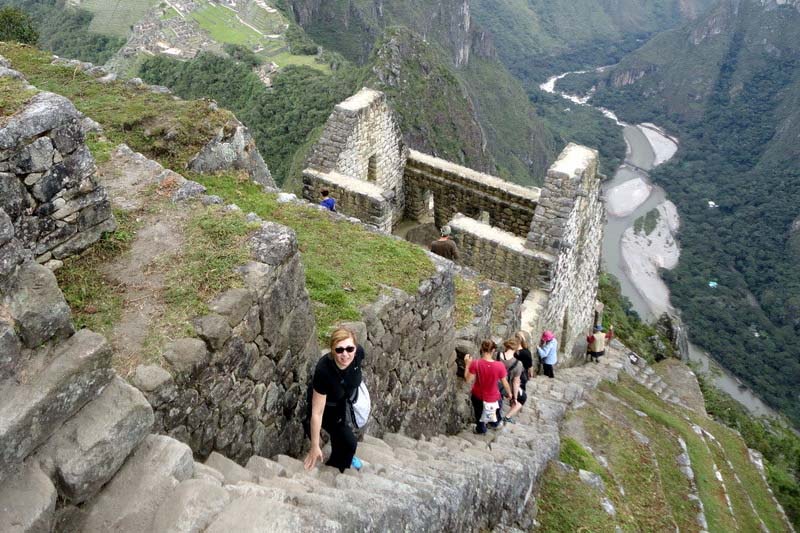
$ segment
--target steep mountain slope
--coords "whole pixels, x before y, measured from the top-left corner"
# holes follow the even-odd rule
[[[476,0],[471,3],[475,21],[493,34],[500,59],[521,79],[541,82],[546,74],[610,62],[623,52],[637,47],[643,37],[693,19],[705,10],[714,0],[658,0],[646,2],[627,0]]]
[[[661,35],[602,75],[594,101],[618,111],[623,118],[635,122],[649,120],[666,126],[683,140],[677,160],[654,173],[677,205],[684,223],[680,237],[683,251],[679,267],[666,275],[673,292],[673,303],[683,310],[693,338],[775,406],[782,408],[797,424],[800,418],[796,387],[800,380],[800,351],[795,340],[800,331],[800,277],[795,246],[800,195],[800,171],[795,163],[800,152],[797,126],[800,116],[800,1],[723,0],[697,22]],[[717,289],[708,286],[708,281],[718,281]],[[721,207],[709,209],[709,199]]]
[[[448,74],[468,99],[461,111],[470,113],[480,126],[480,137],[474,137],[472,129],[449,140],[463,147],[464,154],[454,158],[525,185],[540,182],[548,161],[552,161],[557,149],[555,138],[536,113],[520,83],[497,59],[491,36],[475,24],[469,0],[376,2],[359,1],[326,3],[315,0],[285,0],[285,8],[318,43],[356,62],[369,64],[377,58],[373,71],[384,72],[405,61],[414,62],[418,47],[393,46],[392,54],[385,54],[385,47],[403,33],[396,30],[387,38],[383,33],[397,25],[416,35],[407,42],[426,43],[429,50],[421,53],[428,58],[440,57],[435,69]],[[408,103],[434,130],[437,119],[426,112],[430,108],[440,108],[443,104],[434,97],[433,101],[420,100]],[[453,153],[445,144],[418,147],[443,153]],[[403,117],[410,114],[402,109],[407,104],[400,99],[395,104]],[[389,66],[382,60],[392,56]],[[480,159],[475,159],[473,154],[481,154]],[[414,145],[413,135],[409,141]]]

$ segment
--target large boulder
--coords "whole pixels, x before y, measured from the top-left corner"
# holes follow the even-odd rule
[[[3,303],[17,322],[20,336],[26,347],[34,349],[50,339],[62,339],[70,336],[74,330],[71,320],[70,310],[58,286],[56,278],[51,270],[34,262],[26,262],[11,276],[5,289],[0,288]]]
[[[94,495],[117,471],[125,459],[149,433],[154,421],[152,408],[140,391],[117,377],[105,388],[100,396],[88,404],[54,434],[38,454],[42,464],[57,480],[61,494],[74,503],[80,503]]]

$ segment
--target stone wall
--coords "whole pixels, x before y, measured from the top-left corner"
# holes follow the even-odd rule
[[[318,142],[313,148],[307,161],[308,166],[319,173],[334,172],[358,181],[369,182],[379,188],[384,198],[391,203],[393,224],[399,221],[404,211],[405,197],[403,182],[403,170],[408,151],[402,139],[402,135],[384,94],[364,87],[356,94],[335,107]],[[304,188],[304,197],[312,202],[319,202],[320,196],[309,196],[320,188]],[[358,217],[357,210],[350,211],[354,206],[341,202],[341,212]],[[305,173],[304,181],[315,180],[315,173]],[[352,182],[341,182],[341,188],[350,188]]]
[[[94,159],[85,144],[81,123],[83,117],[66,98],[47,92],[39,92],[15,115],[5,118],[0,129],[0,206],[11,219],[20,243],[41,263],[61,259],[80,252],[99,239],[104,232],[113,231],[116,227],[105,190],[96,184]]]
[[[383,196],[384,192],[376,185],[340,174],[334,171],[323,173],[308,168],[303,171],[303,197],[317,204],[322,197],[321,191],[327,189],[332,197],[336,199],[336,207],[337,211],[359,219],[365,223],[373,226],[381,231],[387,232],[391,231],[394,218],[394,205]]]
[[[164,356],[172,372],[153,366],[137,368],[132,382],[145,393],[155,410],[155,429],[189,444],[198,456],[206,457],[214,450],[243,463],[254,454],[269,456],[281,453],[300,453],[305,443],[301,424],[305,406],[306,381],[310,367],[317,362],[318,351],[315,324],[305,285],[305,277],[294,233],[288,228],[272,223],[265,223],[249,241],[254,261],[241,268],[245,288],[232,289],[220,295],[209,304],[211,314],[196,319],[194,324],[198,337],[176,340],[165,348]]]
[[[523,187],[489,175],[411,150],[405,167],[406,197],[406,217],[421,221],[428,211],[427,202],[429,195],[433,194],[433,214],[437,226],[442,227],[458,212],[478,220],[484,212],[489,224],[512,234],[523,237],[528,234],[540,194],[539,189]]]
[[[595,304],[598,284],[605,209],[600,193],[600,179],[597,174],[598,156],[596,151],[570,143],[549,170],[526,246],[558,256],[551,274],[552,285],[539,287],[550,293],[544,311],[537,319],[535,330],[549,329],[555,332],[560,344],[561,363],[567,365],[582,357],[582,353],[572,353],[577,346],[577,352],[582,352],[580,340],[589,332],[593,324]]]
[[[364,367],[366,379],[372,398],[374,418],[368,433],[380,436],[384,431],[401,432],[413,437],[455,431],[458,421],[454,415],[457,404],[461,399],[457,393],[459,385],[456,379],[454,305],[455,307],[454,264],[430,253],[431,260],[435,262],[437,270],[433,276],[423,281],[414,295],[396,289],[387,291],[374,303],[362,309],[363,325],[356,325],[355,329],[360,330],[367,356]]]
[[[458,213],[448,222],[452,230],[452,237],[459,249],[461,256],[459,263],[474,269],[488,277],[526,290],[533,286],[550,286],[553,267],[556,259],[548,254],[530,250],[525,248],[523,239]]]

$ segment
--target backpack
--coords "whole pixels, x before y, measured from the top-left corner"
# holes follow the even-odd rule
[[[371,399],[363,378],[361,383],[355,390],[351,398],[346,399],[345,420],[356,429],[363,429],[367,424],[371,410]],[[307,438],[311,438],[310,427],[312,409],[313,387],[313,379],[307,384],[306,397],[306,411],[302,423],[304,433]],[[336,407],[339,402],[326,401],[326,407]]]

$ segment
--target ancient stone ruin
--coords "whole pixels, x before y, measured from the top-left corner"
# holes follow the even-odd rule
[[[597,151],[573,144],[568,145],[547,173],[542,188],[525,187],[406,148],[393,112],[381,92],[364,88],[360,92],[336,106],[328,120],[319,141],[312,149],[303,174],[303,197],[312,202],[319,202],[321,189],[328,189],[337,201],[338,210],[390,234],[402,220],[423,221],[431,217],[437,226],[451,225],[454,239],[462,253],[461,264],[476,269],[487,277],[522,288],[528,296],[535,320],[528,326],[534,331],[553,330],[560,341],[563,354],[569,358],[576,346],[576,341],[593,324],[605,208],[601,199]]]

